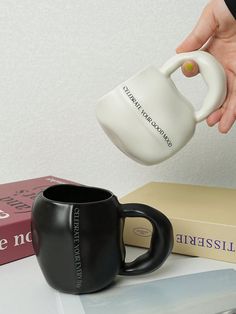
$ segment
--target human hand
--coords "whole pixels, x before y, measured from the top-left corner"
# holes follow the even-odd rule
[[[177,47],[176,52],[178,53],[191,51],[201,49],[211,53],[224,67],[227,78],[227,95],[224,104],[218,109],[208,116],[207,121],[208,125],[212,126],[218,123],[218,128],[221,133],[226,133],[230,130],[236,119],[236,21],[223,0],[211,0],[204,9],[196,25],[192,31],[182,43]],[[188,77],[195,76],[199,72],[197,64],[190,60],[183,64],[182,69],[183,73]]]

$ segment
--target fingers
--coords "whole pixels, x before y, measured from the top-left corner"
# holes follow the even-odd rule
[[[220,119],[218,128],[221,133],[226,133],[230,130],[236,119],[236,78],[234,78],[232,86],[232,90],[230,92],[228,102],[224,112],[223,113],[222,118]]]
[[[204,9],[196,25],[193,30],[181,44],[177,47],[176,51],[177,53],[193,51],[202,48],[210,38],[215,32],[217,28],[217,23],[213,13],[213,8],[211,4],[208,4]],[[193,77],[199,73],[198,65],[193,61],[189,61],[183,64],[182,69],[183,74],[187,77]]]
[[[221,119],[219,123],[219,124],[218,128],[221,133],[228,133],[229,129],[230,130],[234,123],[236,119],[235,111],[230,110],[226,110]]]
[[[192,31],[182,43],[177,47],[176,51],[177,53],[193,51],[201,48],[215,32],[217,28],[218,25],[213,13],[213,7],[210,2],[204,9],[196,25]]]
[[[215,111],[211,114],[209,116],[207,119],[207,122],[208,126],[212,127],[213,126],[220,121],[221,117],[222,117],[224,110],[224,108],[221,108]]]
[[[230,76],[231,81],[228,87],[228,95],[226,101],[222,107],[212,113],[207,119],[207,123],[209,126],[213,126],[218,123],[218,128],[220,132],[224,134],[229,132],[229,131],[233,125],[236,120],[236,79],[234,76],[232,79],[232,73]]]

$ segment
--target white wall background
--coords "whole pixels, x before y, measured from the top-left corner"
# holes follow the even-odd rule
[[[0,183],[47,175],[53,175],[78,181],[84,184],[95,185],[111,189],[119,196],[151,180],[177,182],[217,186],[236,187],[236,127],[227,135],[221,135],[216,128],[208,128],[205,122],[198,125],[194,138],[174,157],[156,166],[148,167],[142,166],[129,159],[113,146],[96,121],[95,114],[96,100],[101,96],[148,64],[152,63],[159,66],[175,53],[175,48],[192,28],[207,1],[203,0],[83,0],[0,0],[0,117]],[[192,79],[185,78],[179,74],[175,74],[176,84],[185,91],[197,107],[203,99],[206,89],[200,77]]]

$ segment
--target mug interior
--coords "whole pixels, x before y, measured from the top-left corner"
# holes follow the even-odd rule
[[[104,201],[112,197],[112,193],[110,191],[95,187],[81,186],[66,184],[61,184],[63,185],[58,185],[52,186],[43,191],[43,196],[48,199],[52,201],[67,203],[88,203],[95,202]]]

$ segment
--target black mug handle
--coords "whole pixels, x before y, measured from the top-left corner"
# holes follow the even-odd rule
[[[124,217],[140,217],[148,219],[151,223],[153,228],[152,236],[149,250],[145,253],[136,258],[134,261],[123,264],[120,270],[119,275],[126,275],[130,276],[144,274],[155,270],[161,266],[170,254],[173,247],[173,229],[171,224],[168,218],[162,213],[156,209],[144,204],[128,203],[130,204],[120,204]]]

